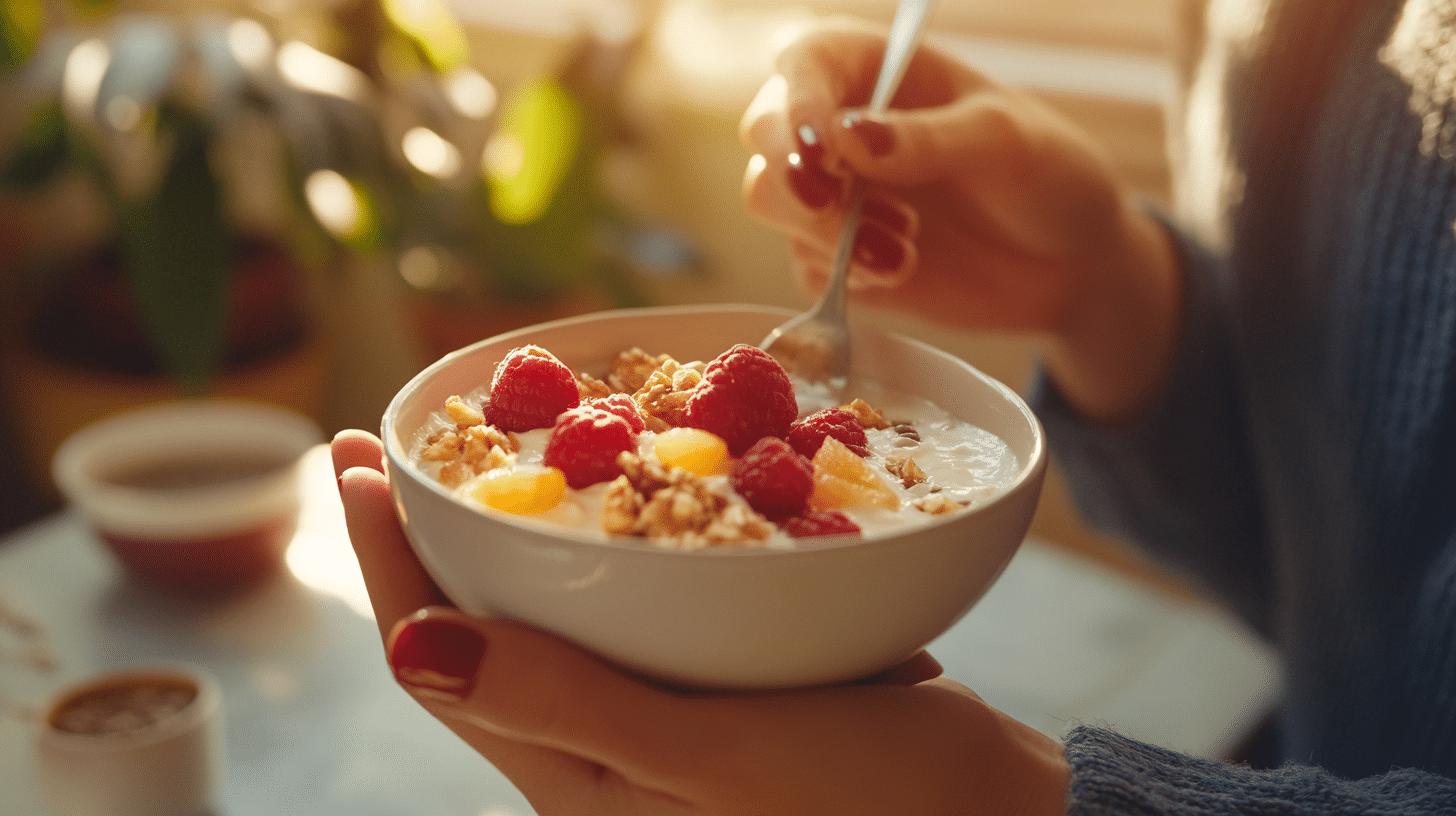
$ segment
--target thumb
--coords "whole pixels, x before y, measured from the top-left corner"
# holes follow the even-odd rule
[[[847,110],[837,117],[826,140],[831,142],[842,161],[861,176],[887,184],[905,186],[919,185],[945,177],[1016,163],[1027,145],[1015,114],[1002,94],[976,91],[945,105],[910,109],[890,109],[879,114],[859,109]]]
[[[457,717],[504,737],[570,754],[618,771],[624,776],[651,785],[674,778],[673,761],[694,755],[692,730],[684,725],[682,697],[621,673],[579,649],[532,627],[506,620],[476,618],[451,608],[429,607],[402,621],[391,634],[387,648],[390,665],[401,684]]]

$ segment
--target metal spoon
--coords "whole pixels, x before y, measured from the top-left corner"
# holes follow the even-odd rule
[[[827,289],[813,307],[776,328],[759,344],[760,348],[774,356],[789,370],[812,382],[824,382],[837,392],[846,385],[850,364],[850,340],[846,304],[846,282],[864,197],[864,184],[858,177],[850,179],[845,216]],[[900,0],[888,36],[885,53],[867,109],[874,114],[885,110],[898,87],[917,45],[933,0]]]

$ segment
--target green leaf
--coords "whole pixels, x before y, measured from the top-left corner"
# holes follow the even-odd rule
[[[0,70],[15,68],[22,64],[32,53],[39,38],[44,23],[44,10],[42,0],[0,0]]]
[[[209,135],[198,120],[185,116],[172,117],[176,142],[171,161],[155,194],[125,207],[121,215],[121,242],[126,270],[143,317],[166,367],[190,392],[204,392],[221,358],[232,262],[230,238],[224,219],[222,192],[208,160]]]
[[[0,185],[25,190],[34,190],[44,185],[66,164],[71,155],[71,143],[59,103],[51,103],[35,108],[22,132],[19,142],[0,173]]]
[[[528,224],[542,218],[551,205],[576,158],[582,142],[583,114],[577,101],[557,81],[541,80],[521,86],[510,95],[503,106],[499,128],[492,138],[492,147],[488,153],[485,179],[490,191],[491,206],[497,219],[506,224]]]

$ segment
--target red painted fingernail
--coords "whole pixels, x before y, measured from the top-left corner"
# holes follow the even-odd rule
[[[865,222],[860,224],[857,230],[853,253],[853,262],[872,270],[886,272],[898,269],[905,259],[905,250],[897,236],[875,222]]]
[[[841,119],[840,126],[858,139],[872,156],[881,157],[890,153],[895,148],[895,136],[889,126],[858,111],[846,112]]]
[[[883,199],[877,198],[867,198],[862,204],[862,214],[865,219],[878,222],[890,231],[903,234],[909,230],[910,224],[910,218],[902,208],[898,207]]]
[[[806,163],[821,166],[826,153],[821,139],[816,129],[809,125],[800,125],[795,131],[798,153]]]
[[[479,664],[485,652],[485,641],[475,630],[455,620],[420,616],[411,620],[397,632],[390,646],[388,660],[399,682],[415,689],[454,699],[465,698],[472,691]]]
[[[815,210],[822,209],[838,198],[841,187],[841,181],[825,171],[817,164],[807,161],[801,153],[793,153],[788,158],[789,165],[786,174],[790,189],[808,207]]]

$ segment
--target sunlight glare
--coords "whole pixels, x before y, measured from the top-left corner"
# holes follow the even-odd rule
[[[99,39],[91,39],[81,43],[72,49],[66,60],[62,82],[64,100],[73,110],[88,115],[96,102],[102,81],[109,67],[112,55],[109,47]]]
[[[278,69],[285,80],[297,88],[356,101],[363,100],[369,82],[360,71],[338,59],[298,41],[289,41],[279,49],[277,57]]]
[[[461,158],[458,148],[427,127],[414,127],[405,133],[401,146],[402,152],[411,165],[422,172],[439,179],[447,179],[456,175],[461,167]]]
[[[226,38],[229,51],[240,65],[254,71],[262,69],[273,57],[274,45],[272,38],[266,29],[257,21],[249,19],[237,19],[227,26]]]
[[[361,227],[363,212],[357,194],[346,178],[333,170],[320,170],[310,174],[305,183],[305,196],[314,215],[325,228],[337,235],[351,235]]]
[[[461,115],[482,121],[497,109],[498,94],[493,84],[479,72],[469,68],[461,68],[450,74],[445,80],[445,91],[451,103]]]

